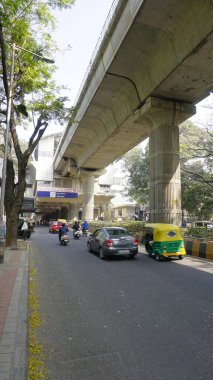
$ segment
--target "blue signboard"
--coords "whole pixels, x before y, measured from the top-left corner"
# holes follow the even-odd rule
[[[37,191],[37,197],[55,198],[78,198],[78,193],[74,192],[66,192],[50,191]]]

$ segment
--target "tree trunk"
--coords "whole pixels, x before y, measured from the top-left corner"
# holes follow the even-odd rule
[[[6,222],[6,247],[8,246],[15,245],[17,241],[17,225],[19,214],[21,210],[23,202],[25,189],[26,185],[25,183],[26,167],[26,162],[22,162],[19,166],[18,171],[18,182],[14,185],[15,173],[13,165],[13,161],[10,156],[7,162],[7,174],[6,185],[5,200]]]
[[[11,214],[7,215],[6,220],[6,247],[14,245],[16,245],[17,239],[17,224],[19,213],[15,212],[14,212]]]

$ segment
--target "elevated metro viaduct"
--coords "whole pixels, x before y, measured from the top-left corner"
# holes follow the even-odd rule
[[[213,89],[213,2],[197,0],[118,0],[114,2],[93,56],[75,106],[75,112],[68,125],[57,149],[54,161],[54,169],[59,175],[83,178],[83,218],[93,218],[93,185],[95,176],[99,174],[101,170],[148,137],[150,142],[150,199],[151,221],[179,223],[181,218],[181,195],[179,149],[179,124],[196,113],[195,104],[206,97]]]

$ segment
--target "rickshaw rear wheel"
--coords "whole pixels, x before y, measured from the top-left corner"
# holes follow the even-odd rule
[[[161,256],[159,254],[155,254],[155,260],[157,261],[161,261]]]
[[[183,259],[183,257],[184,256],[180,255],[178,257],[179,260]]]

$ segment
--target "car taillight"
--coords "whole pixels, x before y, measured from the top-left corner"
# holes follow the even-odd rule
[[[164,251],[165,253],[166,251],[166,247],[165,245],[163,249]]]
[[[134,244],[135,246],[138,245],[138,240],[136,239],[134,239]]]
[[[112,247],[113,245],[113,243],[111,239],[109,239],[106,241],[106,245],[109,247]]]

